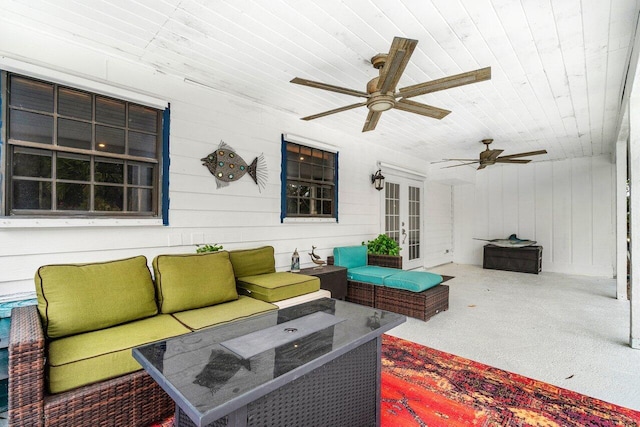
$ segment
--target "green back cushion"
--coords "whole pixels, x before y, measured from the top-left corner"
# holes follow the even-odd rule
[[[259,247],[261,248],[242,250],[235,250],[230,252],[230,257],[234,272],[235,277],[239,277],[252,276],[262,274],[273,273],[276,271],[275,267],[274,248],[271,246]]]
[[[363,245],[358,246],[340,247],[335,247],[333,251],[334,257],[334,265],[345,267],[348,269],[367,265],[367,246]]]
[[[229,259],[229,253],[225,251],[211,253],[171,255],[160,255],[153,259],[153,265],[158,303],[161,313],[170,313],[213,305],[238,299],[233,269]]]
[[[40,267],[36,272],[35,279],[38,307],[46,335],[52,339],[105,328],[157,314],[153,282],[144,255],[132,258],[107,262],[86,264],[48,265]]]

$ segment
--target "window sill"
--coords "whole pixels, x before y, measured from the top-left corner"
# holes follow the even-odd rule
[[[163,226],[162,218],[28,218],[0,217],[0,229],[19,228],[50,228],[73,227],[117,227],[140,226]]]
[[[293,217],[287,217],[283,219],[283,223],[335,223],[337,222],[335,218],[313,218]]]

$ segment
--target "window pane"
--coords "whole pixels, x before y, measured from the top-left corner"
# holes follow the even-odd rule
[[[298,202],[297,198],[287,198],[287,214],[293,215],[297,215],[298,213]]]
[[[97,96],[96,99],[96,121],[100,123],[123,127],[125,126],[125,103],[123,102],[103,97]]]
[[[144,165],[132,164],[128,164],[128,184],[136,185],[153,186],[153,176],[154,168],[149,166]]]
[[[16,147],[14,148],[13,163],[13,176],[20,176],[37,177],[46,178],[51,178],[52,153],[46,151]]]
[[[129,146],[128,155],[153,158],[157,157],[156,156],[156,141],[157,139],[155,135],[146,134],[135,132],[129,131]]]
[[[128,188],[128,203],[127,210],[133,212],[152,212],[152,194],[151,190],[147,189],[133,188]]]
[[[157,119],[158,115],[156,111],[152,109],[136,105],[130,105],[129,110],[129,126],[131,129],[135,129],[153,133],[157,132]]]
[[[9,138],[18,140],[49,144],[53,144],[53,117],[29,112],[14,110],[10,110]]]
[[[57,168],[56,166],[57,179],[65,180],[84,181],[90,181],[90,161],[88,156],[75,155],[69,154],[59,154],[57,158]]]
[[[58,120],[58,145],[82,149],[91,149],[92,129],[91,123],[81,122],[62,118]]]
[[[54,98],[53,85],[46,83],[20,77],[16,76],[12,76],[10,86],[10,106],[46,112],[53,113],[53,100]]]
[[[335,154],[326,152],[324,154],[324,165],[327,167],[333,168],[334,166],[334,160]]]
[[[95,211],[123,211],[123,200],[124,188],[117,186],[97,186],[95,188]]]
[[[124,154],[125,150],[125,132],[123,129],[119,129],[97,125],[96,126],[96,150],[113,153]]]
[[[89,208],[89,202],[90,186],[87,184],[61,183],[59,181],[56,185],[57,203],[57,210],[72,210],[87,211]]]
[[[307,215],[311,213],[311,204],[309,199],[300,199],[299,209],[299,213],[303,215]]]
[[[124,166],[123,162],[101,161],[95,161],[95,181],[99,182],[118,183],[124,183]]]
[[[311,152],[311,148],[300,146],[300,160],[304,160],[310,162]]]
[[[303,179],[311,180],[312,178],[312,167],[309,163],[305,161],[300,163],[300,178]]]
[[[313,166],[313,179],[315,180],[322,181],[323,177],[323,170],[321,166]]]
[[[67,88],[59,88],[58,93],[58,113],[65,116],[86,120],[92,120],[92,98],[91,94],[74,90]]]
[[[323,201],[323,209],[322,213],[325,215],[329,215],[333,214],[332,203],[331,201]]]
[[[51,182],[14,180],[13,182],[12,203],[13,209],[26,209],[47,210],[51,209]]]
[[[332,182],[334,181],[335,173],[334,169],[332,168],[325,168],[324,171],[324,181],[327,182]]]
[[[292,178],[298,178],[299,167],[297,166],[299,165],[297,161],[289,160],[287,162],[287,177]]]

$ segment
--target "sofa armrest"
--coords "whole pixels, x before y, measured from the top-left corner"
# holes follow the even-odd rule
[[[45,339],[37,307],[33,305],[12,309],[8,354],[9,364],[9,425],[14,426],[42,426],[44,419],[44,391]]]

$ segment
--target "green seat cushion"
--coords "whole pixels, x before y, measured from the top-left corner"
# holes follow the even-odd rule
[[[172,315],[183,324],[193,330],[198,330],[207,327],[223,323],[229,322],[234,320],[277,309],[278,306],[246,296],[240,295],[238,300],[228,302],[207,307],[175,313]]]
[[[171,313],[213,305],[237,299],[237,294],[233,269],[229,259],[229,253],[224,251],[209,253],[195,254],[161,255],[154,258],[153,264],[159,309],[161,313]]]
[[[287,272],[277,272],[269,274],[262,274],[237,278],[237,285],[241,293],[266,302],[275,302],[313,292],[320,290],[320,281],[317,277]]]
[[[276,272],[275,266],[274,249],[272,246],[265,246],[260,248],[241,250],[235,250],[230,252],[230,259],[233,266],[234,273],[236,278],[241,277],[272,273]]]
[[[35,283],[39,313],[43,322],[44,331],[49,338],[57,338],[105,328],[158,314],[155,298],[155,290],[145,256],[138,256],[133,258],[98,263],[82,264],[48,265],[40,267],[35,274]]]
[[[377,285],[382,285],[385,278],[402,271],[398,269],[368,265],[359,267],[347,269],[347,279],[353,281],[365,282]]]
[[[424,271],[401,271],[383,279],[383,285],[387,287],[406,290],[414,292],[421,292],[436,286],[441,283],[443,279],[440,275]]]
[[[341,266],[349,269],[357,267],[366,266],[367,264],[367,247],[363,245],[358,246],[338,247],[333,249],[334,259],[334,265]]]
[[[140,365],[132,356],[132,351],[134,347],[190,332],[191,331],[169,315],[158,315],[156,316],[109,328],[53,340],[49,343],[47,364],[48,374],[48,385],[50,393],[58,393],[78,387],[112,378],[141,369]]]

